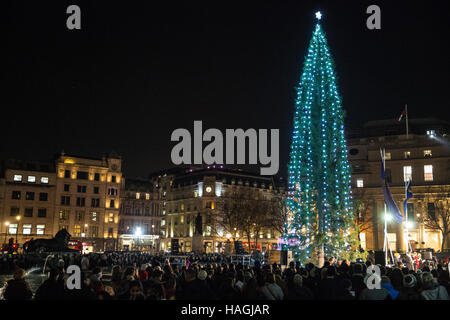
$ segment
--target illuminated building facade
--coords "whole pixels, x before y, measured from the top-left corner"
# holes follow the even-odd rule
[[[122,197],[119,215],[119,250],[135,250],[153,252],[158,252],[160,249],[159,243],[160,239],[161,219],[160,212],[160,203],[159,194],[151,181],[146,179],[135,179],[127,178],[125,184],[124,188],[121,193]]]
[[[405,181],[412,178],[412,185],[411,189],[413,196],[407,203],[408,221],[398,224],[387,215],[388,221],[387,225],[389,242],[394,251],[405,252],[406,248],[406,229],[408,233],[412,250],[420,248],[432,248],[437,251],[441,250],[442,234],[436,229],[429,228],[424,221],[425,217],[436,215],[438,210],[450,210],[450,139],[449,135],[450,124],[444,121],[432,119],[413,119],[409,121],[409,131],[407,136],[405,123],[399,124],[394,120],[372,121],[365,124],[362,132],[350,135],[348,140],[349,160],[352,166],[352,188],[356,206],[360,200],[361,231],[360,235],[363,248],[374,250],[382,250],[384,238],[384,222],[385,214],[381,175],[380,148],[385,148],[386,156],[385,166],[386,178],[391,187],[391,192],[402,214],[405,197]],[[447,239],[445,248],[449,248],[449,239]]]
[[[193,237],[195,233],[195,221],[199,213],[202,218],[202,252],[210,253],[217,252],[225,252],[226,243],[231,241],[231,233],[215,224],[216,218],[221,216],[223,205],[231,193],[235,192],[245,194],[259,201],[272,201],[277,197],[281,198],[284,193],[277,188],[272,177],[263,176],[238,170],[225,169],[218,166],[211,166],[203,168],[187,168],[176,170],[169,170],[153,175],[153,181],[159,192],[161,200],[161,250],[171,250],[172,240],[176,240],[179,246],[179,250],[183,252],[193,252]],[[258,234],[252,235],[250,251],[257,248],[263,251],[279,249],[278,241],[281,233],[271,228],[265,228]],[[244,249],[249,250],[247,238],[241,230],[235,230],[236,240],[242,241]]]

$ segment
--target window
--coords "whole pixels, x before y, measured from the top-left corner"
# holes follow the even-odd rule
[[[83,211],[77,211],[76,213],[75,220],[81,222],[79,221],[83,221],[84,213]]]
[[[428,216],[430,220],[434,220],[436,219],[435,210],[435,204],[431,202],[429,202],[427,206],[427,208]]]
[[[147,193],[145,195],[146,200],[149,200],[150,199],[150,195],[151,194]]]
[[[41,177],[40,181],[41,181],[42,184],[48,184],[49,182],[49,178],[47,177]]]
[[[116,177],[114,174],[111,178],[111,182],[114,183],[116,183]]]
[[[42,218],[45,217],[46,217],[46,208],[39,208],[38,211],[38,217]]]
[[[30,183],[35,183],[36,181],[36,176],[28,176],[27,181]]]
[[[410,180],[412,180],[412,167],[410,166],[405,166],[403,167],[404,177],[404,182],[406,182]]]
[[[11,234],[17,234],[18,224],[9,224],[9,226],[8,233]]]
[[[100,179],[100,174],[99,173],[95,173],[94,175],[94,179],[95,181],[99,181]]]
[[[97,237],[98,235],[98,227],[96,226],[89,226],[89,231],[90,237]]]
[[[12,199],[19,200],[20,200],[21,196],[21,191],[12,191]]]
[[[408,221],[409,221],[413,222],[415,218],[414,209],[414,204],[412,203],[407,203],[407,207]]]
[[[26,235],[30,235],[31,233],[32,225],[30,224],[24,224],[23,227],[23,234]]]
[[[15,216],[19,215],[19,207],[11,207],[10,210],[10,216]]]
[[[140,199],[140,193],[138,192],[136,192],[136,199]]]
[[[91,201],[91,207],[100,207],[100,198],[92,198]]]
[[[64,178],[70,178],[71,177],[71,173],[70,170],[65,170],[64,173]]]
[[[409,159],[411,155],[410,151],[406,151],[405,153],[404,151],[404,157],[405,159]]]
[[[61,205],[70,205],[70,196],[61,196]]]
[[[194,191],[194,197],[198,197],[198,192],[196,191]]]
[[[76,204],[77,206],[84,207],[85,205],[85,198],[77,197]]]
[[[357,187],[359,188],[363,188],[364,186],[364,184],[363,179],[357,179]]]
[[[92,221],[96,222],[98,218],[97,215],[97,213],[95,212],[91,212],[91,221]]]
[[[69,192],[70,188],[70,185],[68,184],[64,184],[64,190],[65,192]]]
[[[391,160],[391,153],[390,152],[386,152],[385,155],[385,160]]]
[[[109,217],[108,222],[114,222],[114,213],[109,213]]]
[[[99,194],[99,187],[94,186],[93,189],[93,193],[95,194]]]
[[[84,186],[78,185],[77,188],[77,192],[80,193],[86,193],[86,186]]]
[[[424,150],[424,157],[427,158],[431,158],[432,156],[432,151],[430,150]]]
[[[44,235],[45,233],[45,224],[38,224],[36,227],[36,234],[39,235]]]
[[[424,165],[424,180],[427,181],[433,181],[433,166],[431,165]]]
[[[115,188],[108,188],[108,195],[117,196],[118,192],[119,191]],[[135,198],[138,199],[140,198]]]
[[[110,201],[110,208],[114,208],[115,206],[115,201],[116,200],[112,199]]]
[[[386,181],[389,183],[393,182],[392,181],[392,177],[391,168],[385,168],[385,173]]]
[[[26,192],[26,200],[34,200],[34,192]]]
[[[64,210],[60,210],[59,213],[59,219],[62,220],[68,220],[69,218],[69,210],[63,209]]]
[[[80,171],[78,171],[77,174],[77,179],[83,180],[87,180],[89,176],[88,172]]]
[[[48,201],[48,193],[40,193],[39,196],[39,200],[42,201]]]
[[[81,225],[76,224],[75,226],[74,224],[74,236],[79,237],[81,236]]]
[[[24,213],[24,217],[32,217],[33,215],[33,208],[25,208]]]
[[[15,176],[14,174],[13,181],[20,182],[22,181],[22,175],[20,175],[16,174]]]
[[[161,226],[165,226],[166,221],[165,220],[161,220]]]
[[[435,136],[436,132],[435,134],[435,130],[427,130],[427,135]]]

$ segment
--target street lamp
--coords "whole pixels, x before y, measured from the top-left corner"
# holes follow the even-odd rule
[[[385,220],[387,221],[391,221],[392,219],[392,215],[388,213],[386,213],[385,216]]]
[[[136,227],[135,232],[136,233],[134,233],[137,238],[138,241],[136,242],[139,242],[139,238],[142,234],[142,231],[140,227]]]
[[[21,218],[19,214],[18,216],[16,216],[17,223],[16,238],[16,244],[18,244],[18,235],[20,223],[20,220]]]
[[[9,222],[7,220],[5,223],[5,240],[4,242],[6,245],[7,237]]]

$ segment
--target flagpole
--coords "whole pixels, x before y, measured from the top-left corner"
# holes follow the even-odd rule
[[[406,118],[406,131],[407,141],[408,139],[409,134],[408,121],[408,113],[407,104],[405,104]]]
[[[387,263],[388,259],[388,246],[387,227],[387,218],[386,220],[387,214],[387,208],[385,200],[384,202],[384,220],[385,224],[384,229],[384,243],[385,259],[385,263]],[[380,149],[383,165],[383,170],[385,174],[385,149],[383,148],[382,150]]]
[[[407,195],[408,181],[405,181],[405,200],[406,202],[404,207],[405,215],[405,221],[406,239],[406,253],[410,252],[409,251],[409,239],[408,222],[408,218],[407,201]]]

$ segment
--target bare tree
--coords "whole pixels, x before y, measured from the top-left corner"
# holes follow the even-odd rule
[[[443,198],[439,199],[429,200],[424,203],[428,203],[428,210],[424,210],[425,214],[423,216],[423,223],[425,227],[430,229],[437,230],[441,231],[442,238],[441,251],[443,251],[445,247],[447,239],[450,233],[450,209],[449,204],[447,198]]]

